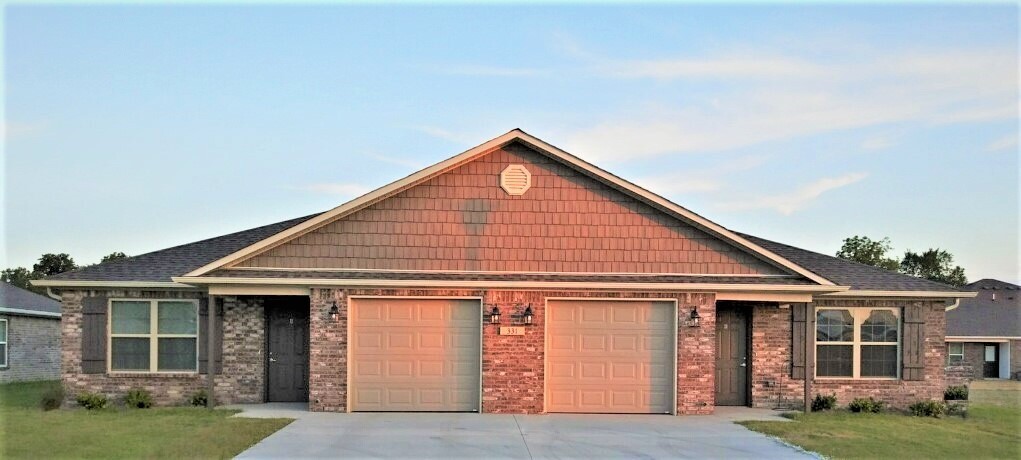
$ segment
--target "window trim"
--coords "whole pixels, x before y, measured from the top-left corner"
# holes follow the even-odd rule
[[[902,378],[903,354],[903,308],[891,307],[815,307],[813,321],[817,323],[818,313],[825,310],[849,311],[853,321],[853,341],[839,341],[825,342],[817,340],[817,327],[813,331],[812,341],[814,345],[813,352],[813,364],[814,380],[865,380],[896,381]],[[897,320],[896,363],[896,376],[892,377],[874,376],[861,376],[861,346],[866,345],[891,346],[894,342],[865,342],[861,340],[861,327],[864,322],[873,311],[888,311],[894,314]],[[822,346],[833,345],[852,346],[852,374],[848,376],[818,376],[818,348],[821,344]]]
[[[948,365],[958,365],[964,362],[964,342],[947,342],[947,347]],[[960,353],[952,353],[952,347],[956,345],[960,346]],[[960,359],[956,363],[952,360],[957,355]]]
[[[107,305],[106,332],[106,365],[108,374],[199,374],[200,335],[201,321],[198,299],[186,299],[164,298],[151,299],[145,298],[110,298]],[[146,334],[114,334],[112,330],[112,309],[114,302],[150,302],[150,332]],[[196,344],[195,365],[194,370],[158,370],[158,343],[160,338],[194,338]],[[192,303],[195,309],[196,325],[196,334],[162,334],[158,332],[159,308],[159,302],[171,302]],[[149,353],[149,370],[135,369],[113,369],[112,356],[112,343],[114,338],[148,338],[150,342]]]
[[[2,323],[2,327],[4,332],[4,340],[0,342],[0,344],[4,345],[3,361],[0,365],[0,368],[4,369],[9,368],[9,323],[7,318],[0,318],[0,323]]]

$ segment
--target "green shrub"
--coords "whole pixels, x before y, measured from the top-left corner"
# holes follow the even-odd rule
[[[947,403],[947,414],[953,416],[967,417],[968,405],[965,403]]]
[[[47,390],[43,395],[40,402],[41,407],[44,411],[48,411],[58,409],[61,407],[65,394],[62,386],[58,386]]]
[[[944,394],[944,400],[950,401],[953,400],[968,400],[968,387],[963,385],[959,386],[950,386],[945,389]]]
[[[831,410],[835,408],[837,404],[837,399],[835,394],[827,396],[819,395],[817,394],[813,400],[811,404],[811,411],[814,412],[822,411]]]
[[[78,404],[88,410],[102,409],[108,406],[108,399],[104,394],[85,392],[77,395],[76,400]]]
[[[948,408],[946,403],[939,401],[927,400],[913,403],[909,406],[909,410],[913,416],[928,417],[933,417],[940,418],[948,413]]]
[[[199,390],[192,394],[190,398],[190,404],[193,406],[199,406],[204,407],[208,405],[208,398],[207,394],[205,390]]]
[[[140,409],[152,407],[152,396],[147,390],[140,388],[133,388],[135,389],[130,389],[124,399],[125,405],[130,408],[138,408]]]
[[[885,404],[884,402],[875,400],[871,397],[867,398],[856,398],[848,405],[848,409],[852,412],[859,413],[879,413],[883,411]]]

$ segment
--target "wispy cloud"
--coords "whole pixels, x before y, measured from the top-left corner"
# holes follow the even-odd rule
[[[827,76],[832,70],[806,60],[787,57],[770,57],[736,56],[735,57],[700,59],[620,60],[607,60],[596,63],[593,67],[594,72],[599,75],[617,78],[650,78],[654,79],[703,78],[768,79],[813,78]]]
[[[297,187],[310,192],[351,197],[355,197],[366,193],[371,190],[363,185],[351,183],[316,183]]]
[[[426,166],[417,161],[408,159],[375,153],[367,153],[366,156],[371,159],[380,162],[412,169],[420,169]]]
[[[0,125],[0,138],[9,141],[29,136],[38,133],[44,129],[44,125],[41,123],[27,123],[7,121]]]
[[[523,68],[496,66],[466,64],[441,67],[440,72],[445,74],[467,76],[494,77],[536,77],[545,75],[549,73],[547,70],[532,68]]]
[[[864,150],[871,151],[884,150],[894,145],[894,143],[888,136],[876,136],[865,139],[860,146]]]
[[[722,209],[734,211],[765,209],[774,210],[784,215],[790,215],[808,205],[827,192],[853,184],[867,178],[867,173],[850,173],[842,176],[830,178],[823,178],[788,193],[749,197],[743,200],[724,203],[719,205]]]
[[[765,163],[767,159],[762,156],[746,156],[721,163],[708,168],[688,169],[667,174],[654,175],[635,179],[637,184],[658,194],[675,195],[679,194],[715,192],[722,190],[727,184],[727,180],[733,173],[755,169]]]
[[[1017,150],[1019,144],[1017,133],[1012,133],[997,139],[989,143],[986,148],[986,151],[992,152],[1006,150]]]
[[[460,133],[458,133],[434,126],[415,126],[414,129],[429,136],[462,145],[472,145],[477,142],[479,138],[472,138],[471,136]]]

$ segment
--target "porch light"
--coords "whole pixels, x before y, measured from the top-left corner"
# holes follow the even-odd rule
[[[332,321],[336,322],[338,320],[339,316],[339,309],[335,302],[331,307],[329,311],[329,316],[331,320]]]
[[[689,318],[686,322],[686,325],[690,327],[700,327],[700,316],[697,311],[697,307],[693,306],[690,313]]]
[[[499,324],[500,322],[500,318],[501,314],[499,308],[495,305],[491,311],[489,319],[491,324]]]
[[[533,312],[529,303],[524,310],[522,314],[522,323],[526,325],[532,324],[533,320]]]

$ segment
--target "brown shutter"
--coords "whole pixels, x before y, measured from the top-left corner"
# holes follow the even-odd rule
[[[806,347],[805,325],[808,313],[808,304],[804,303],[796,303],[791,305],[792,315],[792,347],[791,378],[796,379],[805,379],[805,345]]]
[[[903,323],[903,339],[902,380],[924,380],[925,362],[925,331],[924,308],[921,304],[904,306]]]
[[[208,354],[208,303],[209,298],[202,298],[200,301],[199,326],[199,374],[207,374]],[[222,340],[223,318],[223,309],[221,304],[216,307],[215,345],[218,351],[215,363],[215,371],[218,375],[222,373]]]
[[[88,374],[106,373],[107,339],[107,312],[108,300],[106,296],[96,296],[94,297],[83,297],[82,302],[82,360],[81,364],[83,373]]]

